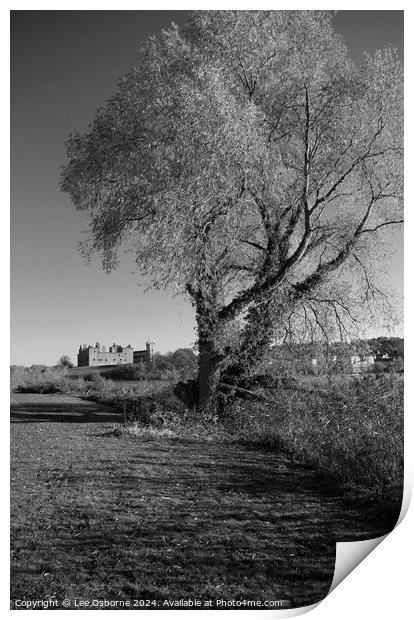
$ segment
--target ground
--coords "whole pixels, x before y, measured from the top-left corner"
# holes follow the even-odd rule
[[[379,536],[391,530],[397,515],[386,518],[380,510],[342,497],[334,482],[280,454],[248,446],[156,436],[148,438],[114,434],[114,424],[120,415],[96,404],[61,395],[13,394],[11,420],[11,518],[12,532],[11,601],[55,597],[58,601],[80,599],[142,600],[162,608],[165,600],[191,599],[212,600],[213,608],[219,599],[284,600],[289,607],[315,603],[327,594],[333,577],[336,541],[359,540]]]

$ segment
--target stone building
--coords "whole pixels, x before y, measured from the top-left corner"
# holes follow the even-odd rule
[[[329,358],[325,358],[324,362],[325,366],[327,362],[333,367],[338,366],[342,360],[342,367],[349,363],[349,366],[352,372],[358,372],[372,369],[373,365],[376,360],[374,355],[370,354],[365,355],[349,354],[341,357],[337,355],[333,355]],[[312,364],[314,368],[316,368],[321,365],[319,358],[312,358]]]
[[[137,364],[141,363],[148,364],[152,363],[153,359],[153,349],[154,343],[151,341],[146,341],[146,349],[133,351],[133,364]]]
[[[375,362],[375,356],[371,354],[363,355],[358,355],[356,354],[351,356],[351,361],[352,367],[354,371],[363,370],[367,370],[371,369]]]
[[[80,346],[78,354],[78,367],[91,366],[98,366],[117,365],[139,363],[151,363],[153,355],[153,342],[146,342],[146,349],[134,351],[131,345],[124,347],[115,343],[107,349],[105,346],[100,346],[98,341],[94,347],[86,344]]]

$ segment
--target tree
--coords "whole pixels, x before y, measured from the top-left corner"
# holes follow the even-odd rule
[[[177,377],[177,379],[188,380],[193,378],[197,371],[197,355],[190,349],[179,348],[173,352],[170,352],[163,355],[158,352],[154,353],[152,368],[152,376],[160,378],[173,377]]]
[[[193,379],[197,372],[197,366],[198,362],[197,357],[193,350],[188,348],[180,348],[168,355],[168,356],[171,361],[172,366],[177,369],[180,374],[180,379]]]
[[[69,368],[73,368],[74,365],[73,364],[69,356],[67,355],[63,355],[59,360],[57,365],[61,367]]]
[[[249,373],[274,337],[286,340],[301,327],[311,338],[327,338],[330,317],[342,339],[358,318],[357,309],[382,299],[371,270],[386,247],[387,229],[401,222],[402,160],[402,70],[395,51],[388,49],[366,57],[362,68],[354,66],[340,37],[334,32],[329,12],[317,11],[195,11],[181,33],[175,25],[142,45],[137,66],[121,80],[118,89],[84,134],[72,133],[67,143],[68,162],[63,170],[61,186],[78,209],[90,212],[90,231],[82,247],[87,256],[98,253],[106,270],[114,269],[121,244],[131,248],[141,272],[151,286],[190,296],[197,320],[199,359],[198,381],[200,402],[214,407],[220,383],[237,384],[241,377]]]
[[[388,355],[392,359],[404,359],[404,339],[397,337],[379,337],[368,340],[372,353],[381,355]]]

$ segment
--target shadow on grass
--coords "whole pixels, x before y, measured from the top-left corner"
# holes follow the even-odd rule
[[[87,428],[51,424],[41,432],[30,422],[119,422],[122,416],[96,404],[68,397],[26,395],[14,398],[12,405],[14,448],[12,463],[12,598],[47,598],[53,591],[61,600],[73,589],[77,596],[96,598],[210,598],[285,599],[292,606],[311,603],[321,599],[329,589],[335,564],[335,541],[340,540],[359,540],[376,537],[391,530],[398,516],[388,517],[377,507],[348,501],[332,479],[298,464],[279,452],[237,444],[193,439],[131,436],[114,437],[104,425]]]
[[[96,423],[119,422],[123,419],[122,415],[97,404],[79,401],[74,403],[63,403],[52,400],[49,402],[37,402],[29,400],[23,403],[18,401],[12,402],[10,412],[11,423],[37,423],[41,422],[64,423],[76,422],[77,423]]]
[[[151,592],[151,598],[205,598],[238,597],[289,600],[289,606],[309,604],[321,599],[329,589],[335,564],[335,544],[337,540],[354,540],[375,537],[392,530],[395,521],[386,519],[376,508],[350,502],[341,496],[337,487],[330,479],[291,462],[285,456],[250,450],[236,444],[221,445],[190,440],[137,441],[124,437],[116,444],[123,458],[113,459],[114,444],[108,443],[108,452],[95,455],[93,472],[73,463],[67,470],[57,463],[38,477],[39,490],[46,487],[53,493],[53,510],[50,516],[45,512],[46,537],[36,542],[52,575],[57,558],[49,550],[51,545],[60,563],[76,573],[81,570],[95,597],[113,589],[112,595],[140,597],[143,591]],[[84,596],[86,587],[75,573],[71,578]],[[22,569],[23,561],[15,572],[16,579]]]

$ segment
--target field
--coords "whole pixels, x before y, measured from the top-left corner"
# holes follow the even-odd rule
[[[107,406],[62,394],[21,394],[12,394],[11,435],[12,608],[16,599],[63,599],[91,599],[146,601],[142,604],[164,609],[167,601],[192,598],[213,602],[223,599],[284,601],[287,607],[310,604],[323,598],[330,588],[335,562],[335,542],[371,538],[391,531],[399,512],[345,497],[334,479],[293,460],[280,451],[234,440],[180,437],[167,429],[148,428],[144,433],[120,433],[122,414]]]

